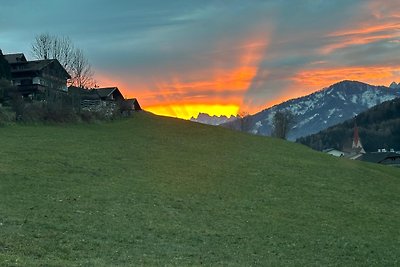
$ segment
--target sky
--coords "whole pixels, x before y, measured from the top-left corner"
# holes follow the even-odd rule
[[[92,66],[97,82],[101,87],[118,86],[125,97],[136,97],[143,108],[157,114],[187,119],[201,112],[218,115],[252,114],[280,102],[308,94],[342,80],[356,80],[376,85],[388,85],[393,81],[400,82],[400,1],[396,0],[218,0],[121,0],[117,1],[101,0],[0,0],[0,47],[4,54],[22,52],[32,60],[31,45],[36,35],[44,33],[60,36],[68,36],[76,46],[82,49]]]

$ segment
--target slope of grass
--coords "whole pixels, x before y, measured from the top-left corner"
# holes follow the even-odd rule
[[[274,139],[237,133],[224,129],[171,119],[157,117],[145,113],[126,120],[104,124],[60,126],[16,126],[0,129],[0,266],[109,266],[144,265],[297,265],[398,265],[400,257],[400,169],[334,158],[311,150],[300,145]]]

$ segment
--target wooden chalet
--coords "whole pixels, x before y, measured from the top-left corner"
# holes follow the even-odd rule
[[[124,101],[124,98],[122,94],[119,90],[118,87],[106,87],[108,88],[103,88],[91,89],[95,91],[96,91],[102,101],[116,101],[116,102],[120,101]]]
[[[97,92],[94,90],[87,89],[73,86],[69,86],[71,87],[68,87],[68,93],[71,98],[73,110],[74,109],[78,111],[83,110],[90,110],[97,109],[97,107],[101,106],[101,99]]]
[[[106,110],[114,109],[118,107],[122,113],[126,115],[130,115],[133,111],[137,111],[141,110],[140,105],[136,98],[128,99],[124,99],[122,94],[117,87],[112,87],[91,89],[87,89],[71,86],[68,89],[68,93],[72,100],[72,105],[75,110],[79,110],[98,111],[102,109],[108,109]]]
[[[67,80],[71,78],[71,77],[57,59],[49,59],[43,60],[27,61],[23,53],[16,54],[9,54],[3,55],[10,65],[11,73],[11,83],[18,88],[18,90],[24,98],[29,98],[35,100],[48,100],[50,101],[61,94],[66,94],[67,90]]]
[[[142,110],[140,105],[137,99],[136,98],[132,98],[130,99],[126,99],[125,102],[129,110],[136,111],[140,111]]]

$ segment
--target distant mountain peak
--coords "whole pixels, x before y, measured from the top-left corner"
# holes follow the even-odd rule
[[[237,119],[237,117],[232,115],[228,117],[225,115],[218,116],[214,115],[212,116],[206,113],[199,113],[196,118],[194,117],[191,118],[190,121],[196,122],[204,124],[214,125],[218,125],[232,121]]]
[[[399,84],[394,81],[390,84],[389,88],[393,89],[397,89],[400,88],[400,82]]]
[[[359,81],[343,80],[328,87],[305,96],[283,102],[250,116],[249,132],[261,135],[271,135],[273,117],[276,111],[287,110],[294,114],[296,122],[288,135],[288,139],[292,140],[315,133],[351,118],[364,111],[376,105],[400,96],[400,87],[397,83],[397,87],[393,89],[383,86],[374,86]],[[240,129],[240,122],[230,122],[223,125],[230,128]]]

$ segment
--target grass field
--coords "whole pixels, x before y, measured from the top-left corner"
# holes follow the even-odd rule
[[[0,266],[56,266],[203,265],[232,265],[236,266],[265,265],[297,266],[344,265],[399,266],[400,259],[400,169],[335,158],[319,153],[300,145],[270,138],[242,134],[225,129],[159,117],[143,113],[128,119],[110,123],[60,126],[13,126],[0,128]]]

